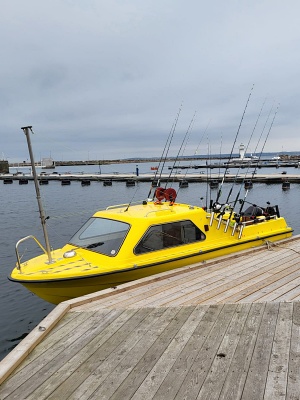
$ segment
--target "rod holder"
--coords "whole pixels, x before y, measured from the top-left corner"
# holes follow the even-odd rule
[[[220,214],[218,223],[217,228],[219,231],[222,221],[222,214]]]
[[[235,232],[237,228],[238,224],[235,222],[235,223],[232,230],[231,236],[234,236]]]
[[[239,231],[238,239],[241,239],[244,227],[244,224],[242,224],[240,228],[240,233]]]
[[[215,214],[213,210],[211,213],[210,221],[209,225],[212,226],[214,217],[214,213]]]
[[[224,232],[225,234],[228,230],[229,225],[230,221],[230,218],[228,218],[228,219],[225,226]]]

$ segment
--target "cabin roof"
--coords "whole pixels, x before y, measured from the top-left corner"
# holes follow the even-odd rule
[[[205,211],[199,207],[186,204],[176,203],[172,205],[168,202],[164,202],[160,204],[153,202],[146,202],[148,203],[130,206],[126,205],[114,206],[110,207],[105,210],[96,212],[93,217],[111,218],[128,222],[132,221],[134,219],[136,220],[148,218],[153,220],[158,219],[163,219],[164,216],[168,216],[173,215],[176,219],[181,218],[186,218],[188,214],[194,211]]]

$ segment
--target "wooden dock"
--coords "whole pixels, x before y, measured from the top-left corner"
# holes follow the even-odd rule
[[[169,400],[173,399],[254,400],[300,399],[300,235],[274,244],[267,243],[264,247],[182,268],[109,289],[59,304],[0,364],[0,399],[121,399],[154,399]]]

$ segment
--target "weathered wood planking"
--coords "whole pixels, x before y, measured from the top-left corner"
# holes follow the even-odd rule
[[[166,306],[175,306],[183,304],[194,304],[207,302],[211,304],[222,301],[225,302],[233,302],[238,301],[260,290],[258,297],[265,295],[266,287],[283,276],[288,275],[292,272],[300,270],[298,263],[298,254],[288,249],[277,249],[275,250],[261,252],[259,256],[253,257],[249,260],[249,256],[241,256],[238,261],[233,263],[232,260],[227,260],[223,263],[193,270],[185,269],[184,272],[173,273],[169,279],[167,274],[164,279],[149,283],[149,285],[139,287],[135,287],[131,290],[121,293],[117,296],[112,296],[104,298],[86,305],[82,305],[82,309],[93,309],[110,307],[114,308],[123,307]],[[75,309],[80,310],[81,306]]]
[[[96,310],[100,308],[129,308],[152,307],[206,304],[267,301],[289,301],[300,297],[300,269],[299,256],[300,246],[298,240],[280,246],[274,246],[263,252],[254,252],[252,257],[242,255],[238,258],[226,260],[222,263],[205,267],[186,268],[168,275],[164,274],[160,280],[150,281],[148,285],[133,288],[115,296],[111,296],[74,308],[74,311],[87,310]]]
[[[289,355],[288,372],[288,383],[286,392],[287,394],[287,399],[292,400],[300,398],[300,344],[300,303],[293,303],[293,317],[291,331],[291,343]]]
[[[46,326],[47,336],[42,332],[33,332],[32,336],[39,344],[21,344],[25,350],[20,352],[23,362],[0,387],[0,399],[135,399],[199,399],[226,400],[273,399],[300,399],[300,304],[295,300],[300,299],[300,238],[294,238],[272,246],[267,250],[255,250],[198,265],[194,265],[124,285],[114,291],[110,289],[64,303],[55,310],[55,322],[47,317],[41,324]]]
[[[61,323],[61,327],[49,334],[46,347],[41,342],[30,357],[0,388],[0,399],[115,399],[154,399],[159,400],[183,399],[246,400],[269,399],[273,400],[299,398],[300,390],[299,357],[300,303],[272,303],[234,304],[161,308],[148,308],[131,310],[90,313],[88,320],[78,318],[76,329],[66,340],[60,336],[68,325]]]

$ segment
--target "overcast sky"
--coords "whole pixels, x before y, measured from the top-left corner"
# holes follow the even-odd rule
[[[269,130],[278,105],[280,105],[264,151],[300,151],[299,129],[300,125],[300,0],[211,0],[0,0],[0,48],[1,52],[0,73],[1,138],[0,157],[12,162],[29,159],[25,137],[20,128],[27,125],[33,125],[32,141],[36,158],[52,156],[56,160],[84,160],[160,156],[177,115],[181,109],[169,154],[176,155],[186,134],[182,154],[187,155],[225,152],[230,153],[250,94],[250,98],[236,143],[235,152],[241,142],[245,144],[250,152],[261,152],[265,136]]]

